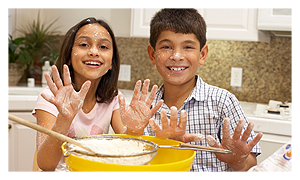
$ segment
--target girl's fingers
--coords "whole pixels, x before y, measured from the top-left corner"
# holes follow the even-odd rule
[[[155,97],[156,92],[158,88],[157,85],[154,85],[152,88],[152,89],[148,98],[146,102],[146,105],[149,106],[150,106],[153,101]]]
[[[161,100],[151,109],[151,117],[157,112],[163,103],[165,101]]]
[[[53,80],[57,88],[58,89],[62,87],[63,85],[57,68],[54,64],[51,68],[52,68],[52,70]]]
[[[79,92],[78,92],[80,97],[82,97],[84,99],[90,87],[91,84],[91,80],[90,82],[89,80],[85,82],[82,86]]]
[[[63,74],[64,78],[63,76],[64,80],[64,84],[65,86],[68,85],[72,83],[71,80],[69,69],[67,65],[65,64],[63,67],[64,74],[63,72],[64,76]]]
[[[122,117],[125,112],[125,99],[123,95],[121,94],[118,95],[118,96],[120,108],[121,115]]]
[[[56,94],[57,90],[58,90],[56,86],[53,82],[52,79],[48,73],[45,73],[44,75],[47,82],[47,84],[49,88],[53,94]]]
[[[136,83],[134,90],[133,95],[131,102],[133,101],[137,101],[139,98],[139,94],[141,86],[141,82],[139,79]]]
[[[146,79],[143,84],[142,91],[140,99],[140,101],[145,101],[147,97],[149,85],[150,84],[150,80],[148,79]]]

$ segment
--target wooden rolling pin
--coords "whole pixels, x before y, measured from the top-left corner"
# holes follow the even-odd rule
[[[13,121],[28,127],[43,133],[60,140],[66,142],[73,144],[82,148],[90,152],[96,153],[88,147],[85,146],[79,142],[71,138],[56,132],[43,127],[36,124],[20,118],[16,116],[9,114],[8,113],[8,118]]]

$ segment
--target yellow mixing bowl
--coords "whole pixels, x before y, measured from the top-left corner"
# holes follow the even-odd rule
[[[157,150],[157,154],[149,163],[149,165],[125,165],[104,163],[85,159],[74,155],[72,153],[67,157],[64,158],[67,166],[70,171],[188,171],[191,169],[193,161],[197,152],[193,150],[181,150],[160,148]],[[167,139],[162,139],[152,136],[135,136],[120,134],[110,135],[96,135],[99,136],[117,136],[133,138],[137,138],[146,140],[151,141],[159,145],[177,145],[181,142]],[[62,148],[63,153],[67,152],[66,151],[66,143],[63,143]]]

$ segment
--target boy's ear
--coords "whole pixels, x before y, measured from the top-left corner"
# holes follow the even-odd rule
[[[208,45],[206,44],[202,49],[200,53],[201,53],[199,64],[202,65],[204,65],[206,59],[208,54]]]
[[[152,63],[152,65],[155,65],[156,64],[155,59],[155,52],[153,47],[149,44],[147,48],[148,54],[150,59]]]

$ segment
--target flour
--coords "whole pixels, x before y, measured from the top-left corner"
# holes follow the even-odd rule
[[[116,156],[122,155],[123,156],[133,155],[148,152],[154,148],[152,146],[144,142],[124,139],[113,139],[105,138],[101,139],[89,138],[79,140],[83,145],[90,148],[99,154],[105,155]],[[156,152],[139,156],[119,157],[103,157],[91,156],[75,152],[71,153],[75,155],[82,158],[94,161],[109,163],[116,164],[136,165],[140,165],[147,164],[156,154]],[[87,151],[75,145],[71,144],[70,143],[69,147],[78,151],[87,152]]]

